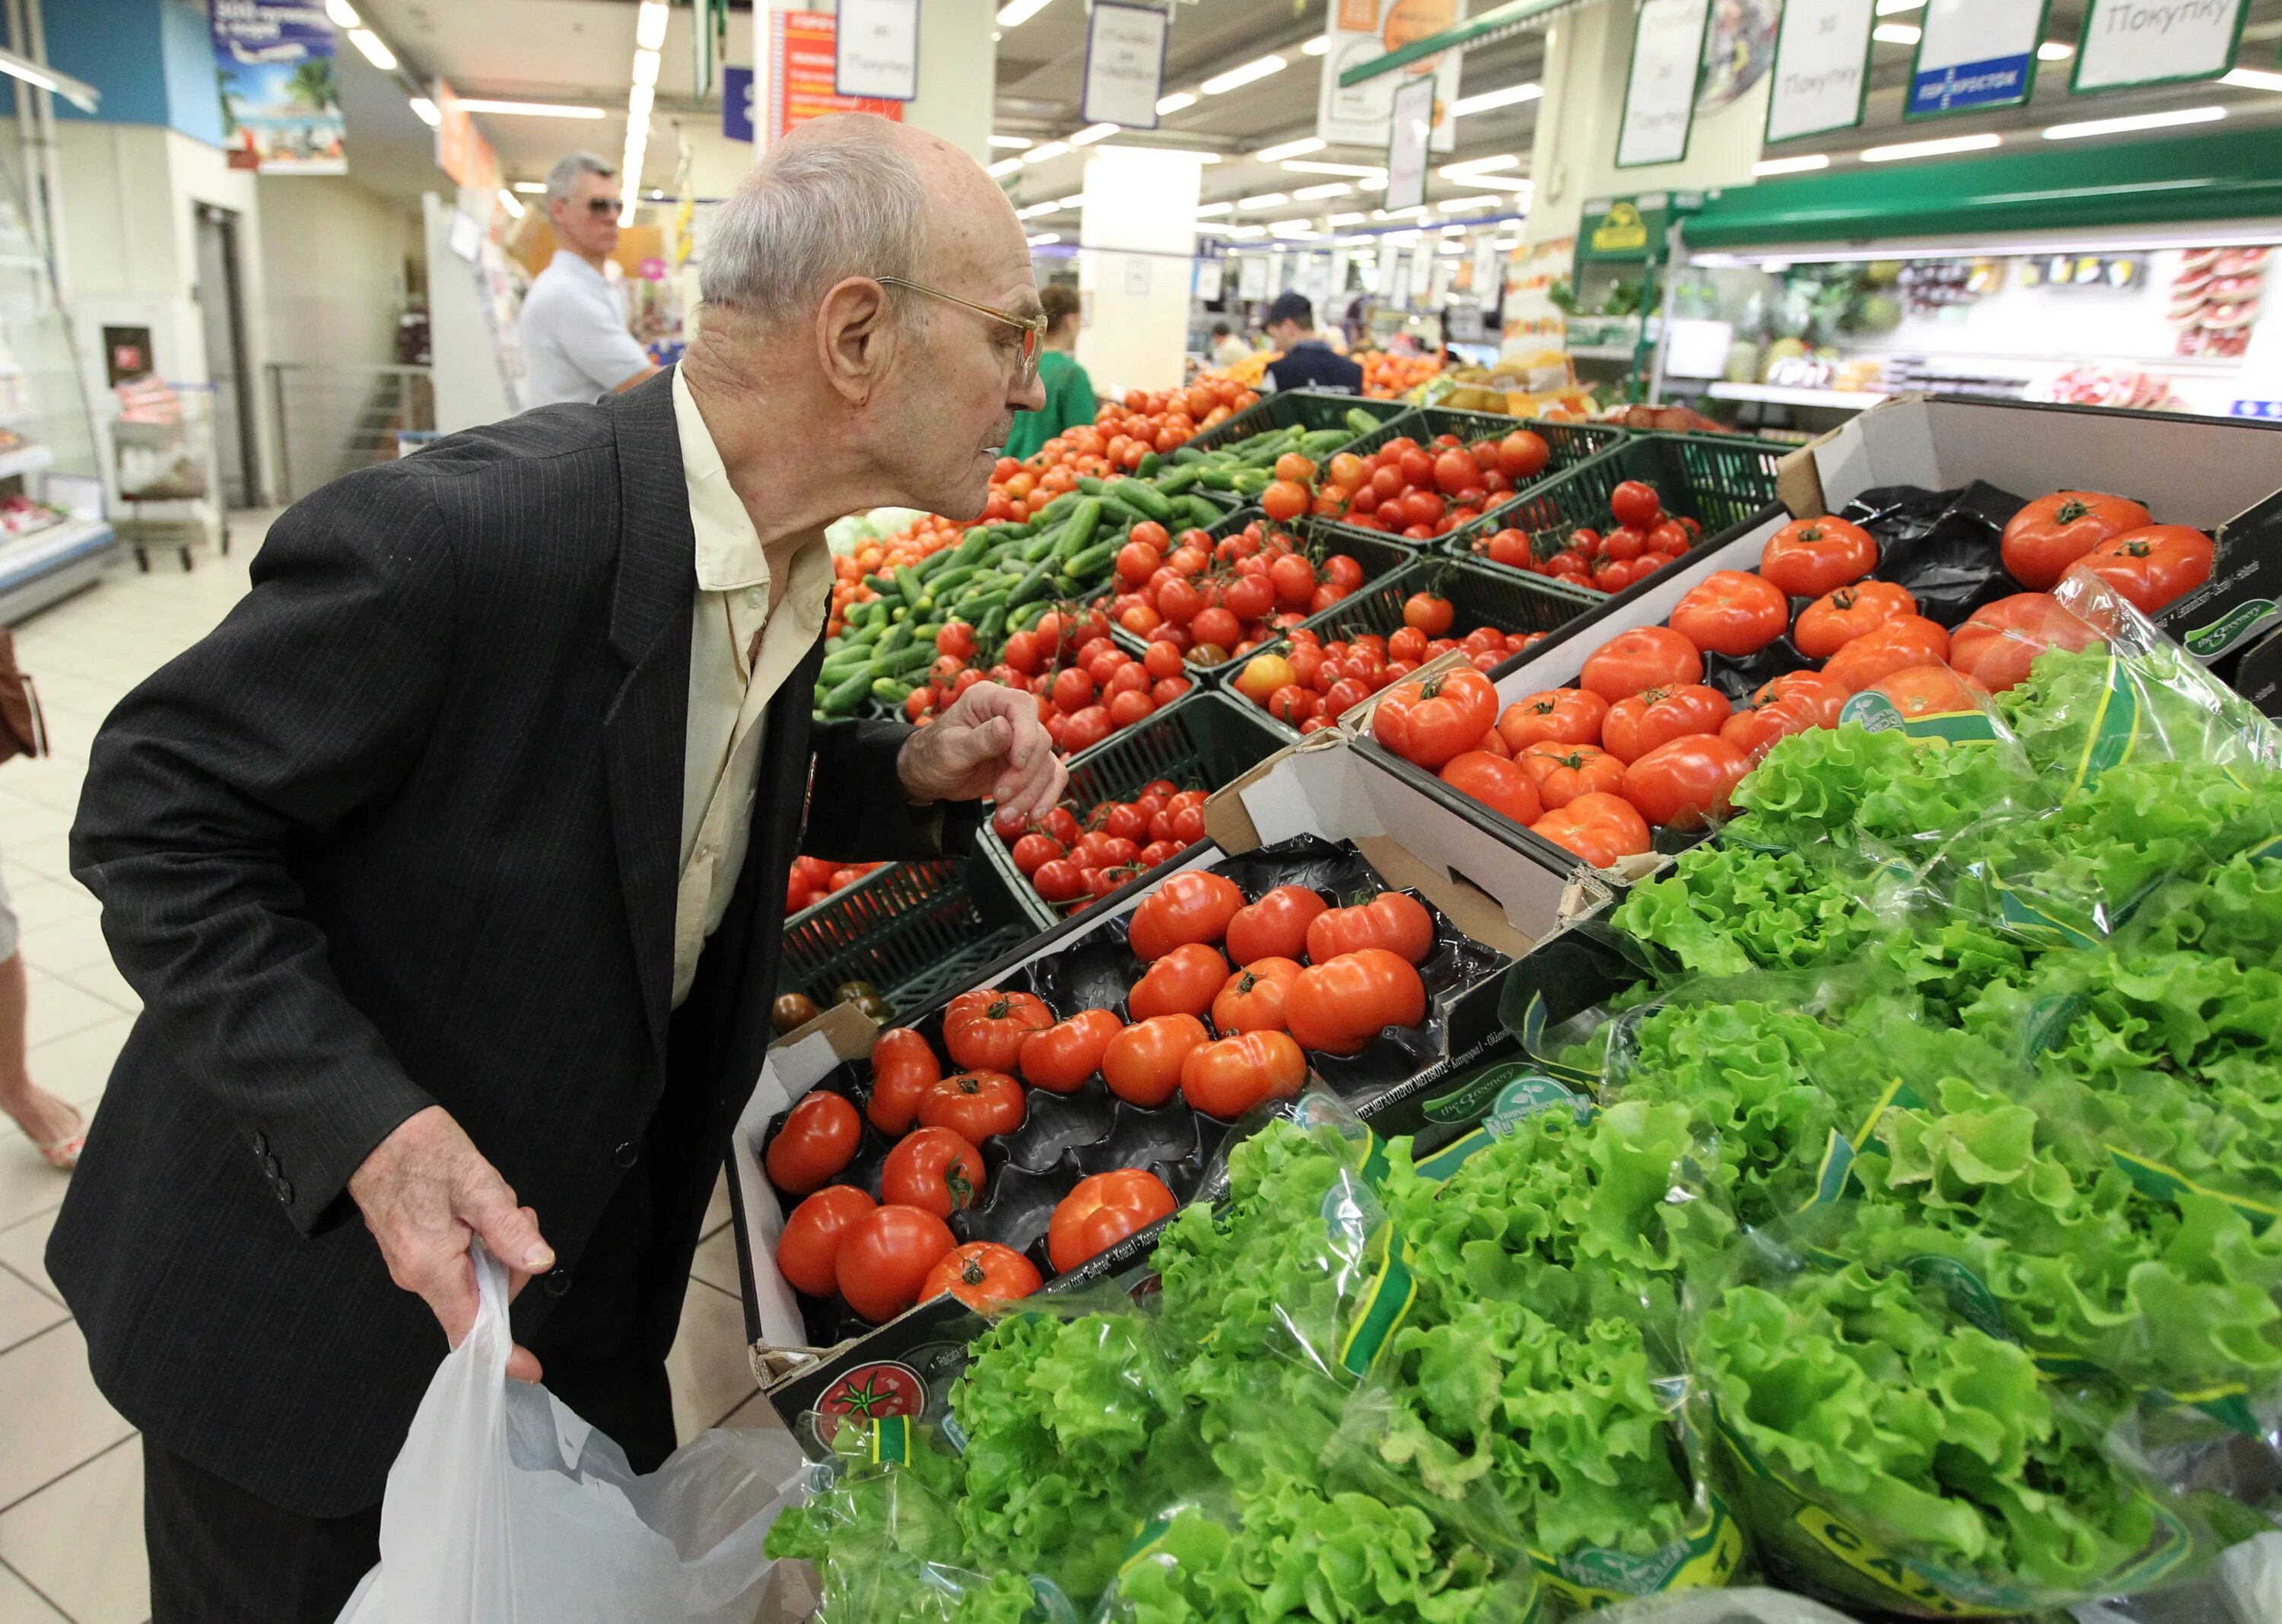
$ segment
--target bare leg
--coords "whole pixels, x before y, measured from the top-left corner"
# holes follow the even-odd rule
[[[76,1108],[33,1084],[27,1070],[26,1037],[28,977],[19,952],[0,961],[0,1108],[12,1117],[49,1161],[66,1168],[76,1159],[74,1142],[82,1132],[83,1122]]]

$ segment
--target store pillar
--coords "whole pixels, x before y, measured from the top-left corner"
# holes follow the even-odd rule
[[[1202,159],[1191,154],[1113,147],[1090,152],[1083,178],[1078,269],[1084,315],[1076,354],[1100,395],[1131,388],[1166,389],[1183,383]]]

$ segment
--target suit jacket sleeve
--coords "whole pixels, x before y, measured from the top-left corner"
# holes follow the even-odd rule
[[[418,480],[378,475],[341,481],[294,507],[276,522],[252,568],[252,591],[213,633],[128,695],[97,736],[71,843],[74,872],[100,900],[107,942],[162,1038],[243,1128],[297,1227],[310,1234],[345,1215],[345,1185],[367,1155],[399,1123],[433,1101],[402,1069],[373,1024],[347,1000],[330,968],[325,935],[307,915],[287,853],[385,792],[417,759],[447,690],[453,630],[450,556],[434,506]]]
[[[896,769],[896,757],[912,727],[886,720],[838,720],[816,723],[812,737],[815,763],[813,790],[801,849],[804,853],[842,862],[923,859],[964,850],[971,842],[977,818],[974,803],[947,803],[916,810],[911,806]]]

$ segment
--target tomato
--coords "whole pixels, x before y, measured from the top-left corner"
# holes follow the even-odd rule
[[[1699,683],[1667,688],[1655,688],[1622,699],[1611,706],[1603,730],[1604,749],[1626,765],[1666,742],[1681,736],[1717,734],[1732,713],[1732,705],[1722,693]]]
[[[1507,434],[1497,445],[1497,467],[1509,479],[1518,480],[1533,478],[1544,470],[1550,459],[1550,447],[1543,438],[1532,431],[1519,430]]]
[[[1328,470],[1331,481],[1351,490],[1357,488],[1369,476],[1367,466],[1362,457],[1352,453],[1341,452],[1331,458]]]
[[[1025,875],[1034,874],[1044,864],[1064,855],[1063,848],[1051,837],[1041,833],[1033,832],[1023,835],[1013,843],[1012,858],[1017,869]]]
[[[985,1312],[1032,1294],[1044,1283],[1038,1270],[1026,1256],[1003,1245],[989,1241],[974,1241],[957,1247],[932,1267],[920,1290],[919,1301],[929,1301],[948,1292],[977,1310]]]
[[[2077,651],[2102,640],[2096,630],[2045,593],[2014,594],[1982,607],[1952,632],[1949,662],[1954,669],[1991,692],[2005,691],[2026,679],[2035,658],[2051,646]]]
[[[921,1097],[916,1117],[921,1127],[948,1128],[977,1146],[993,1136],[1013,1132],[1021,1126],[1027,1114],[1021,1084],[1003,1071],[983,1070],[955,1074],[941,1079]]]
[[[1741,571],[1716,571],[1689,590],[1675,607],[1670,618],[1671,629],[1685,637],[1700,650],[1740,658],[1756,653],[1783,634],[1789,621],[1789,602],[1779,587],[1762,577]]]
[[[1892,672],[1915,665],[1944,663],[1951,647],[1946,631],[1923,617],[1912,616],[1892,619],[1878,629],[1850,641],[1825,664],[1824,675],[1855,693]]]
[[[1145,670],[1151,678],[1159,680],[1183,676],[1184,672],[1180,650],[1170,643],[1153,641],[1149,644],[1142,662]]]
[[[885,1201],[915,1207],[946,1218],[953,1211],[981,1204],[987,1179],[983,1159],[974,1143],[951,1128],[937,1126],[917,1128],[891,1146],[881,1166],[881,1191]]]
[[[1128,944],[1143,962],[1153,961],[1177,947],[1191,944],[1220,942],[1232,917],[1246,904],[1242,891],[1232,881],[1218,874],[1191,871],[1168,877],[1137,906],[1128,924]]]
[[[1598,791],[1581,795],[1565,805],[1546,814],[1532,828],[1539,835],[1577,854],[1593,866],[1607,868],[1624,857],[1647,852],[1651,845],[1650,830],[1640,812],[1620,795]]]
[[[1269,890],[1256,902],[1241,908],[1230,919],[1225,934],[1225,948],[1232,963],[1246,967],[1269,958],[1296,959],[1304,952],[1309,924],[1330,906],[1320,894],[1307,887],[1289,883]]]
[[[914,1304],[931,1270],[957,1244],[943,1218],[912,1206],[883,1205],[847,1231],[835,1258],[835,1277],[842,1296],[858,1316],[874,1324],[884,1323]]]
[[[2101,540],[2081,561],[2082,566],[2107,582],[2121,594],[2144,613],[2153,616],[2211,578],[2215,556],[2211,537],[2187,525],[2148,525]]]
[[[1475,744],[1497,719],[1497,692],[1484,674],[1471,668],[1459,668],[1425,679],[1407,680],[1388,689],[1372,712],[1373,734],[1382,745],[1417,765],[1435,770]]]
[[[1274,956],[1256,960],[1232,972],[1215,998],[1212,1007],[1213,1026],[1223,1035],[1242,1031],[1283,1030],[1285,1025],[1285,1004],[1290,983],[1303,968],[1293,957]]]
[[[1276,479],[1304,484],[1313,480],[1316,472],[1316,466],[1312,461],[1296,453],[1285,453],[1277,457],[1272,468]]]
[[[1608,700],[1596,693],[1582,688],[1555,688],[1533,694],[1508,707],[1498,721],[1496,732],[1516,755],[1536,743],[1599,744],[1604,719],[1610,708]]]
[[[779,1270],[796,1289],[811,1296],[828,1297],[835,1291],[834,1261],[846,1233],[875,1209],[875,1204],[866,1193],[849,1185],[830,1185],[803,1199],[787,1219],[775,1251]]]
[[[1811,701],[1796,698],[1772,698],[1763,703],[1753,703],[1734,712],[1719,730],[1719,736],[1743,752],[1754,765],[1782,738],[1820,726],[1832,725],[1819,719]]]
[[[1031,876],[1033,884],[1041,897],[1052,904],[1075,900],[1084,890],[1081,869],[1072,861],[1055,859],[1044,863]]]
[[[1111,1009],[1087,1009],[1050,1028],[1026,1037],[1020,1051],[1020,1063],[1023,1077],[1034,1085],[1060,1094],[1078,1089],[1100,1066],[1103,1051],[1124,1026]]]
[[[1790,597],[1816,598],[1862,579],[1877,564],[1877,545],[1867,531],[1841,517],[1794,520],[1778,531],[1764,547],[1758,573]]]
[[[1601,748],[1586,745],[1564,745],[1548,742],[1532,746],[1516,758],[1517,763],[1537,792],[1541,804],[1548,812],[1564,808],[1582,795],[1613,792],[1620,786],[1626,765]]]
[[[1100,1068],[1107,1085],[1117,1096],[1137,1105],[1152,1107],[1166,1103],[1178,1087],[1183,1062],[1190,1049],[1209,1039],[1202,1022],[1192,1014],[1178,1014],[1143,1019],[1122,1030],[1105,1049]]]
[[[1049,1226],[1048,1251],[1056,1271],[1066,1272],[1173,1212],[1177,1203],[1170,1190],[1158,1177],[1144,1169],[1123,1168],[1083,1178],[1054,1209]]]
[[[1479,469],[1469,454],[1453,449],[1441,452],[1433,459],[1432,488],[1445,495],[1454,496],[1477,485],[1479,478]]]
[[[1800,701],[1811,717],[1811,726],[1836,727],[1839,714],[1851,693],[1843,686],[1820,672],[1798,671],[1776,677],[1754,692],[1750,700],[1750,706],[1764,706],[1778,699]]]
[[[1434,927],[1432,913],[1416,898],[1400,890],[1386,890],[1365,903],[1327,910],[1308,924],[1306,940],[1308,957],[1316,963],[1369,948],[1390,951],[1411,965],[1424,961],[1434,950]]]
[[[1611,702],[1652,688],[1681,686],[1700,681],[1704,672],[1699,649],[1687,636],[1669,627],[1647,626],[1619,633],[1586,659],[1580,672],[1580,686]]]
[[[1510,758],[1482,750],[1464,752],[1445,765],[1440,775],[1446,783],[1525,827],[1541,815],[1542,807],[1535,789],[1521,768]]]
[[[2124,498],[2082,491],[2061,491],[2029,502],[2006,523],[2001,537],[2001,556],[2006,571],[2029,589],[2045,590],[2056,584],[2069,567],[2105,540],[2152,524],[2152,516],[2143,505]]]
[[[1733,744],[1717,736],[1690,735],[1671,741],[1642,756],[1625,769],[1622,794],[1652,825],[1688,829],[1701,827],[1710,817],[1725,815],[1735,787],[1750,769],[1750,760]]]
[[[1268,1100],[1293,1097],[1307,1081],[1307,1061],[1300,1045],[1282,1030],[1260,1030],[1241,1032],[1192,1049],[1184,1061],[1181,1086],[1182,1096],[1191,1108],[1222,1120],[1234,1120]]]
[[[1440,636],[1449,630],[1454,621],[1455,610],[1449,600],[1433,593],[1421,592],[1410,594],[1404,602],[1402,611],[1405,626],[1415,628],[1430,637]]]
[[[764,1154],[766,1175],[780,1189],[800,1195],[821,1187],[847,1166],[853,1157],[861,1137],[861,1123],[854,1106],[840,1094],[815,1089],[794,1104]]]
[[[1618,485],[1611,493],[1611,510],[1619,523],[1646,532],[1661,519],[1663,511],[1659,496],[1652,486],[1638,480],[1626,480]]]
[[[1295,679],[1293,668],[1288,660],[1277,654],[1261,654],[1252,657],[1238,673],[1233,684],[1236,691],[1256,704],[1265,704],[1277,689],[1292,685]]]
[[[899,1136],[912,1126],[921,1097],[942,1077],[941,1065],[925,1037],[912,1029],[896,1028],[880,1032],[871,1055],[872,1091],[865,1110],[865,1116],[883,1135]]]
[[[1018,1064],[1021,1042],[1029,1032],[1046,1029],[1055,1019],[1042,999],[1028,992],[980,990],[959,995],[948,1006],[942,1035],[951,1061],[963,1070],[1011,1071]],[[1052,900],[1043,885],[1046,864],[1034,878],[1042,896]]]
[[[1799,614],[1793,637],[1794,645],[1809,658],[1823,658],[1837,652],[1844,644],[1895,619],[1917,615],[1918,604],[1913,594],[1896,583],[1871,580],[1835,589],[1820,595]]]
[[[1286,1014],[1291,1036],[1302,1048],[1341,1054],[1357,1053],[1386,1026],[1416,1027],[1425,1020],[1427,1001],[1423,982],[1413,964],[1401,956],[1380,947],[1367,947],[1316,962],[1294,979],[1286,996]]]
[[[1227,961],[1218,950],[1205,943],[1191,943],[1173,948],[1156,960],[1127,995],[1128,1009],[1137,1022],[1167,1014],[1204,1014],[1230,973]]]
[[[1277,479],[1267,486],[1257,499],[1261,509],[1269,519],[1281,523],[1296,519],[1307,511],[1310,504],[1309,493],[1305,486],[1288,480]]]
[[[1987,692],[1945,664],[1927,664],[1903,669],[1881,679],[1866,690],[1882,695],[1892,702],[1906,719],[1934,714],[1952,714],[1977,710],[1988,697]]]

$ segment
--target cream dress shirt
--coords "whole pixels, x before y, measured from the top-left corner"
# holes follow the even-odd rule
[[[788,588],[774,613],[769,611],[771,571],[746,507],[734,491],[685,379],[677,367],[671,385],[695,548],[697,589],[693,612],[679,886],[675,909],[672,1004],[678,1007],[688,993],[705,941],[721,922],[748,851],[766,705],[816,641],[826,617],[832,574],[829,554],[820,538],[795,555]]]

